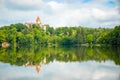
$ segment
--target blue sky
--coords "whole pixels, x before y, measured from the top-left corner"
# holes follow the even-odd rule
[[[69,26],[77,26],[94,27],[113,27],[117,25],[120,25],[120,0],[0,0],[0,26],[13,24],[16,23],[34,22],[36,17],[39,16],[41,17],[41,22],[45,24],[49,24],[49,25],[54,27]]]

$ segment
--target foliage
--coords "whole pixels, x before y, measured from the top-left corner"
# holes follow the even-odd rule
[[[93,40],[93,35],[92,34],[88,34],[86,39],[89,44],[92,44]]]
[[[102,34],[104,35],[100,38],[100,42],[104,44],[116,45],[120,45],[120,26],[116,26],[114,29],[109,32],[106,32]]]
[[[29,28],[24,25],[24,24],[19,23],[17,24],[11,24],[10,26],[6,26],[0,27],[0,43],[4,42],[8,42],[10,45],[15,46],[30,46],[37,45],[41,46],[54,45],[70,45],[81,46],[79,45],[89,43],[90,45],[93,44],[105,44],[120,45],[120,26],[116,26],[114,29],[104,28],[88,28],[79,26],[71,27],[60,27],[53,29],[55,28],[48,26],[50,25],[46,25],[46,31],[43,27],[33,24],[35,25],[31,25],[33,26]]]

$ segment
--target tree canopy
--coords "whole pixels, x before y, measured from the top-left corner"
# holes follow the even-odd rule
[[[30,46],[34,45],[45,46],[52,46],[65,45],[63,46],[69,45],[80,46],[82,44],[90,44],[88,45],[97,44],[103,44],[116,45],[120,45],[120,26],[116,26],[114,29],[106,28],[88,28],[79,26],[71,27],[60,27],[53,29],[55,28],[48,26],[50,25],[46,25],[46,30],[42,27],[37,25],[33,25],[33,26],[29,28],[23,24],[19,23],[15,24],[11,24],[10,26],[4,26],[0,27],[0,43],[7,42],[11,45],[14,46]]]

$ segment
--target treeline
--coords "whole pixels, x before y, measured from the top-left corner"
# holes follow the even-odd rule
[[[103,44],[107,44],[116,45],[120,45],[120,26],[117,26],[109,32],[106,32],[102,33],[102,35],[100,39],[100,42]]]
[[[84,44],[89,45],[98,44],[102,44],[119,45],[120,43],[120,26],[116,26],[114,29],[104,28],[88,28],[79,26],[77,27],[63,27],[55,28],[55,30],[52,26],[51,28],[48,24],[45,31],[44,28],[43,28],[37,25],[34,25],[30,28],[29,28],[23,24],[20,23],[16,24],[11,24],[10,26],[6,26],[0,27],[0,43],[7,42],[11,45],[16,46],[30,46],[34,45],[45,46],[52,46],[65,45],[80,46]]]

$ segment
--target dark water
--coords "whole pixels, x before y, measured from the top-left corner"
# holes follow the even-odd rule
[[[6,49],[0,48],[0,80],[120,80],[120,48],[96,48],[86,48],[88,47],[72,48],[69,47],[65,48],[48,48],[39,47],[35,48],[23,48],[15,49],[17,48]]]

